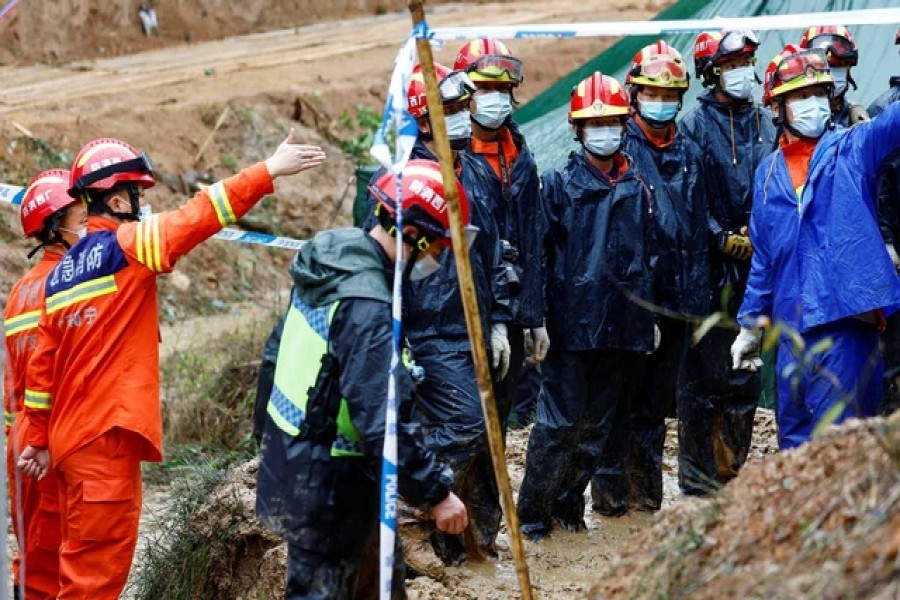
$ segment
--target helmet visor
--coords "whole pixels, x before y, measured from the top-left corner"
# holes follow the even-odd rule
[[[449,104],[466,99],[474,92],[476,88],[467,74],[463,71],[453,71],[439,83],[439,87],[442,103]]]
[[[830,34],[817,36],[812,42],[812,47],[825,51],[829,58],[834,57],[840,61],[849,62],[855,62],[858,58],[858,52],[850,41],[844,37]]]
[[[783,60],[778,66],[776,72],[776,80],[782,83],[787,83],[802,78],[812,83],[820,81],[820,74],[830,75],[830,69],[823,51],[819,49],[814,49],[794,54]]]
[[[485,78],[506,80],[516,83],[520,83],[523,78],[523,64],[521,60],[512,56],[502,55],[485,55],[477,58],[467,69],[469,72],[473,72]]]
[[[755,32],[748,30],[729,31],[720,42],[720,55],[725,55],[735,53],[741,51],[749,45],[755,48],[759,46],[759,39]]]

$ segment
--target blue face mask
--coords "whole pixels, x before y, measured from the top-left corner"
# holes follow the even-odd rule
[[[652,123],[667,123],[675,120],[679,110],[679,102],[655,101],[640,101],[640,115]]]

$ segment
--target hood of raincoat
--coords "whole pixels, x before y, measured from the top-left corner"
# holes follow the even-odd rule
[[[390,279],[387,275],[385,262],[375,243],[362,230],[355,228],[325,230],[317,234],[301,248],[290,268],[290,273],[302,301],[314,307],[323,306],[345,298],[364,298],[391,303]]]

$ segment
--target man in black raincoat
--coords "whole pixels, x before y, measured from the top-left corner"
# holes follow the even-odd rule
[[[439,256],[440,270],[425,283],[407,286],[404,297],[404,330],[416,363],[424,369],[424,378],[417,386],[417,408],[426,431],[426,444],[456,472],[455,490],[469,508],[471,526],[463,537],[438,535],[432,536],[437,554],[447,563],[460,563],[468,556],[479,558],[495,554],[494,543],[501,510],[487,444],[483,414],[453,254],[446,250]],[[458,177],[470,201],[471,224],[479,230],[470,249],[473,278],[485,339],[495,367],[495,377],[503,378],[509,365],[510,348],[506,336],[506,324],[510,319],[505,276],[501,261],[499,237],[489,207],[496,203],[497,186],[489,184],[488,169],[460,150],[468,146],[471,130],[471,119],[467,109],[469,96],[474,89],[467,75],[436,64],[446,118],[448,135],[457,165]],[[420,70],[416,66],[408,90],[408,106],[420,132],[410,157],[435,160],[424,85]],[[369,206],[374,207],[374,198],[369,196]]]
[[[678,370],[686,348],[687,317],[705,316],[709,310],[709,288],[706,201],[699,175],[699,151],[676,127],[674,122],[689,84],[687,67],[680,53],[662,40],[644,47],[635,56],[627,78],[634,115],[626,126],[623,149],[633,160],[654,197],[654,219],[658,226],[660,256],[655,271],[655,299],[662,311],[657,316],[661,337],[659,348],[647,358],[644,373],[639,373],[628,426],[615,428],[604,448],[601,464],[592,481],[593,509],[605,515],[619,515],[631,508],[642,510],[659,510],[663,497],[662,460],[666,430],[665,417],[674,413]]]
[[[536,421],[529,440],[525,477],[519,494],[518,513],[524,535],[536,540],[549,534],[554,522],[572,531],[584,529],[584,491],[598,465],[603,446],[613,426],[627,415],[634,369],[639,368],[645,353],[654,350],[654,315],[635,300],[653,301],[653,263],[655,259],[655,228],[651,195],[630,158],[620,150],[624,126],[631,109],[628,94],[617,80],[597,72],[574,88],[569,118],[582,147],[571,154],[567,164],[542,175],[542,195],[548,220],[546,243],[547,269],[547,326],[552,345],[544,363],[545,393],[539,398]]]
[[[756,79],[754,67],[758,39],[751,31],[702,32],[695,41],[694,58],[696,74],[709,89],[698,97],[699,104],[682,119],[680,129],[701,149],[700,175],[708,202],[708,237],[710,244],[710,305],[713,310],[724,310],[732,319],[740,306],[746,285],[752,251],[747,231],[752,200],[752,186],[755,170],[761,160],[773,150],[776,136],[770,112],[755,101],[752,94]],[[686,494],[704,494],[735,475],[746,459],[749,450],[760,387],[758,374],[732,369],[729,354],[734,335],[729,329],[715,328],[687,352],[680,375],[677,396],[679,427],[679,484]]]
[[[273,386],[266,410],[257,491],[258,518],[288,542],[286,599],[376,597],[377,564],[363,564],[364,550],[377,543],[382,453],[389,374],[392,352],[391,283],[396,255],[396,178],[389,173],[375,184],[382,210],[378,222],[369,232],[347,229],[320,232],[300,250],[290,270],[295,283],[280,342]],[[399,492],[407,502],[432,510],[438,529],[456,534],[467,527],[466,508],[450,490],[454,474],[425,446],[420,427],[410,416],[414,384],[404,367],[394,371],[399,409],[397,432]],[[431,161],[411,161],[404,171],[402,201],[404,216],[402,235],[409,262],[403,277],[413,279],[434,273],[436,251],[449,245],[449,227],[439,166]],[[402,553],[397,552],[393,597],[405,597]],[[467,199],[460,187],[460,204],[465,223],[468,217]]]
[[[525,364],[525,336],[532,345],[531,362],[540,363],[545,356],[550,343],[543,322],[545,305],[542,273],[544,221],[536,163],[523,135],[511,117],[514,90],[523,80],[522,63],[503,42],[490,38],[467,41],[457,56],[454,69],[466,71],[476,88],[469,103],[472,120],[472,138],[467,153],[481,165],[489,180],[487,185],[497,187],[496,203],[489,207],[500,235],[509,291],[512,318],[508,330],[511,354],[509,371],[504,379],[495,381],[495,395],[500,409],[499,416],[504,427],[513,408]],[[529,419],[528,408],[522,406],[524,415],[516,415],[517,423]]]
[[[900,269],[900,156],[896,156],[888,161],[883,175],[879,182],[878,197],[879,224],[888,252],[897,268]],[[900,409],[900,314],[896,313],[887,319],[887,327],[882,336],[884,347],[884,395],[882,401],[881,414],[889,414]],[[873,119],[891,104],[900,100],[900,76],[892,76],[889,81],[890,87],[869,106],[868,111]],[[895,45],[900,45],[900,28],[895,37]]]

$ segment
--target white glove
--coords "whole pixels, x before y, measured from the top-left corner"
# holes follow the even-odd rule
[[[888,254],[895,268],[896,269],[900,270],[900,256],[897,252],[893,244],[894,243],[886,243],[885,246]]]
[[[740,369],[755,372],[763,365],[760,355],[760,344],[762,331],[757,329],[750,329],[742,328],[731,347],[731,354],[733,361],[733,369],[736,370]]]
[[[491,333],[492,366],[497,372],[498,380],[503,380],[506,376],[509,368],[511,349],[507,335],[507,328],[505,324],[501,323],[492,324]]]
[[[531,348],[526,347],[530,356],[526,359],[529,364],[535,364],[540,363],[545,359],[550,346],[550,342],[546,328],[543,326],[538,328],[534,328],[525,332],[526,338],[531,340]]]
[[[661,331],[656,323],[654,325],[653,338],[653,349],[649,351],[645,354],[651,355],[659,349],[661,342]]]

